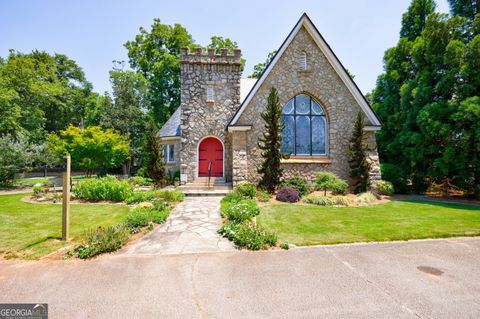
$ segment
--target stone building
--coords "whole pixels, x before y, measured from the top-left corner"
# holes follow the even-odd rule
[[[269,92],[272,87],[276,87],[283,109],[283,119],[285,127],[283,131],[282,151],[290,156],[282,161],[285,177],[300,176],[313,180],[317,171],[331,171],[347,181],[349,177],[349,142],[358,112],[364,112],[365,119],[366,142],[369,146],[369,156],[372,162],[371,179],[374,185],[380,178],[380,174],[375,134],[381,127],[381,123],[361,92],[307,15],[305,13],[296,24],[258,80],[241,78],[240,50],[234,50],[233,55],[224,48],[219,55],[212,50],[205,52],[199,49],[192,53],[185,49],[181,53],[181,105],[157,134],[164,145],[165,159],[170,170],[180,170],[182,183],[189,183],[210,175],[234,184],[243,180],[257,182],[260,177],[257,171],[263,160],[257,144],[265,128],[260,115],[265,109]]]

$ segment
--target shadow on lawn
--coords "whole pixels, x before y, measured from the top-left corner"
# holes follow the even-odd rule
[[[392,201],[397,201],[413,203],[419,204],[436,206],[450,208],[456,208],[464,210],[478,210],[480,213],[480,204],[472,203],[462,203],[439,201],[432,199],[396,199]]]

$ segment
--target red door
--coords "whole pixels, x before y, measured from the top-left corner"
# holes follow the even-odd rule
[[[208,171],[210,165],[211,167],[211,177],[223,177],[223,146],[221,142],[216,138],[212,137],[208,137],[201,142],[199,146],[199,150],[198,177],[208,177]]]

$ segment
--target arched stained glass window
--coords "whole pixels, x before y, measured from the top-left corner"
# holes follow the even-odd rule
[[[281,149],[282,153],[302,156],[323,155],[327,155],[327,122],[323,108],[314,100],[309,96],[302,94],[296,96],[287,102],[283,109],[283,113],[282,118],[284,126],[282,133],[282,142]]]

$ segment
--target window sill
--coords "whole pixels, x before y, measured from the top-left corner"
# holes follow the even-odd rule
[[[295,164],[310,163],[325,164],[329,164],[333,162],[326,156],[290,156],[290,158],[286,159],[282,159],[281,162],[283,164]]]

